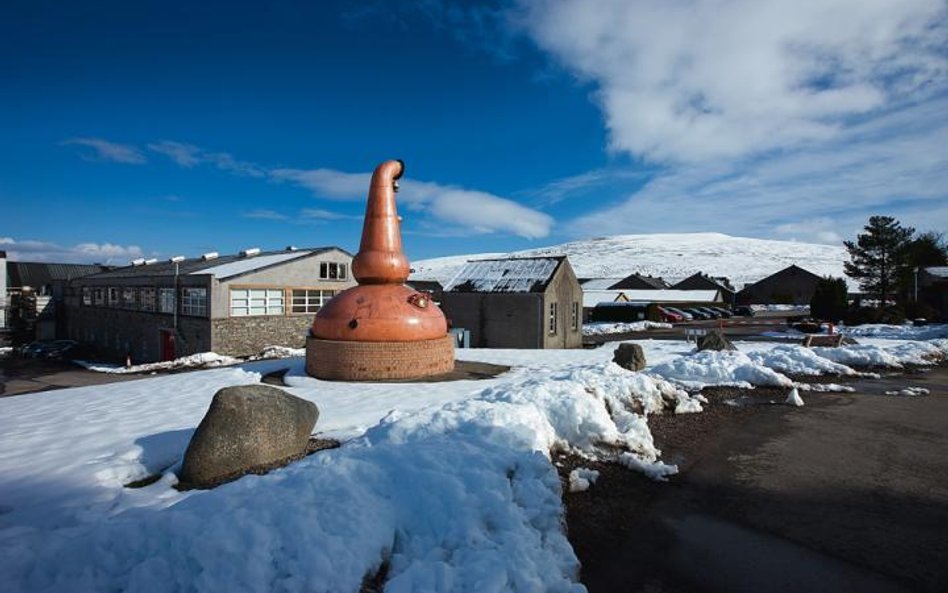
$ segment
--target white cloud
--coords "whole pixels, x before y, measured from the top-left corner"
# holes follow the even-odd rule
[[[347,215],[323,209],[313,208],[305,208],[300,211],[300,216],[305,219],[322,220],[360,219],[363,217],[352,215]]]
[[[284,220],[289,219],[287,215],[272,210],[264,209],[259,209],[247,212],[246,212],[241,215],[245,218],[271,220]]]
[[[945,90],[945,3],[941,0],[791,0],[762,2],[758,0],[694,0],[686,2],[662,0],[522,0],[518,21],[538,45],[583,79],[595,83],[609,130],[612,148],[658,162],[695,162],[738,157],[827,141],[838,136],[852,118],[871,114]]]
[[[6,251],[8,259],[14,261],[24,261],[66,263],[97,263],[119,265],[125,265],[129,260],[144,256],[141,247],[133,245],[124,246],[110,243],[98,243],[90,242],[80,243],[70,247],[63,246],[50,242],[34,240],[17,240],[11,237],[0,237],[0,249]]]
[[[267,173],[265,169],[254,163],[236,160],[230,153],[209,151],[191,144],[165,140],[160,142],[147,144],[148,149],[164,155],[180,166],[187,168],[192,168],[197,165],[204,164],[209,164],[221,170],[234,174],[253,177],[265,177]]]
[[[414,212],[428,212],[439,221],[476,234],[499,232],[511,233],[527,238],[539,238],[547,236],[555,221],[549,215],[526,207],[516,202],[485,192],[429,182],[407,179],[400,181],[401,188],[397,200]],[[295,183],[309,190],[319,197],[342,200],[365,199],[371,178],[371,173],[349,173],[326,169],[305,170],[293,169],[280,169],[272,172],[272,179]]]
[[[82,138],[73,138],[62,141],[59,145],[76,145],[91,148],[93,151],[91,155],[85,154],[85,158],[104,161],[108,161],[126,164],[143,164],[147,162],[146,158],[139,149],[133,146],[116,143],[99,138],[84,137]]]

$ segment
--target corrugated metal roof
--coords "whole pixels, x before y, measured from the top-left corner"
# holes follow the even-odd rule
[[[557,257],[515,258],[469,261],[448,284],[445,288],[445,292],[524,293],[544,291],[560,263],[566,256]]]
[[[630,301],[649,302],[711,302],[720,301],[720,292],[716,290],[678,290],[674,289],[656,290],[647,289],[639,290],[623,289],[622,291]]]
[[[81,277],[99,273],[111,269],[107,266],[97,265],[7,261],[6,264],[7,284],[9,288],[31,287],[38,288],[50,284],[55,281],[66,281]]]
[[[348,253],[337,247],[321,247],[289,251],[285,250],[266,252],[250,257],[242,257],[238,254],[224,255],[211,260],[205,260],[199,257],[186,259],[177,263],[177,271],[178,275],[195,274],[211,274],[216,267],[217,272],[212,274],[221,279],[228,278],[300,257],[326,252],[336,249]],[[133,266],[131,265],[94,275],[93,281],[122,278],[175,276],[176,266],[174,262],[164,260],[153,264]],[[285,256],[275,259],[270,256]],[[239,264],[229,268],[225,266]]]

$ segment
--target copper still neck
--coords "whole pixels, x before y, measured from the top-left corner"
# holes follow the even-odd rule
[[[404,163],[399,160],[390,160],[379,165],[373,173],[368,198],[360,248],[352,263],[353,276],[361,284],[402,284],[407,280],[410,273],[409,263],[403,251],[400,232],[400,218],[397,214],[395,200],[397,181],[404,173]]]

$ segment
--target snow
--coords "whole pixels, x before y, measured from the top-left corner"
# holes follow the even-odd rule
[[[804,407],[804,402],[799,393],[798,389],[795,387],[790,391],[788,395],[785,403],[797,407]]]
[[[689,302],[700,303],[721,302],[721,296],[719,291],[715,290],[694,290],[672,289],[622,289],[621,291],[629,301],[640,302],[656,302],[679,303]]]
[[[583,308],[591,308],[601,303],[607,303],[616,302],[623,298],[623,291],[619,290],[587,290],[583,289]]]
[[[236,358],[211,352],[202,352],[168,361],[127,366],[115,365],[79,360],[74,362],[90,371],[115,374],[125,374],[144,373],[157,371],[178,370],[190,368],[207,368],[237,364],[240,360]]]
[[[734,237],[717,233],[683,233],[612,236],[572,242],[507,254],[512,257],[567,255],[577,276],[587,278],[625,277],[633,273],[662,277],[671,282],[679,281],[699,271],[715,276],[728,277],[732,284],[739,289],[794,264],[821,276],[845,277],[843,266],[848,257],[843,246]],[[414,279],[437,279],[443,284],[451,279],[467,260],[503,255],[492,253],[463,255],[424,260],[413,261]],[[849,287],[854,291],[859,289],[854,283]]]
[[[884,392],[886,395],[897,396],[905,396],[909,397],[922,396],[930,395],[930,389],[919,387],[908,387],[900,390],[892,390]]]
[[[588,490],[590,486],[596,482],[600,474],[599,471],[586,468],[576,468],[570,472],[568,477],[569,483],[569,492],[580,492]]]
[[[615,342],[591,350],[458,350],[458,358],[510,365],[512,370],[489,380],[434,383],[336,383],[306,376],[302,356],[95,386],[0,398],[0,567],[5,591],[303,591],[352,592],[384,562],[390,563],[386,591],[578,591],[578,562],[564,534],[561,484],[549,454],[563,450],[589,459],[610,460],[661,481],[679,470],[662,459],[647,424],[651,414],[701,412],[703,399],[682,389],[714,384],[767,385],[818,391],[823,385],[796,385],[782,373],[847,372],[821,353],[832,350],[841,359],[889,356],[896,364],[948,354],[948,339],[923,342],[879,340],[871,344],[831,349],[737,341],[738,352],[693,352],[682,341],[640,340],[650,366],[636,374],[611,363]],[[287,390],[319,405],[318,435],[342,440],[341,448],[323,451],[263,476],[248,476],[210,491],[179,492],[172,487],[186,445],[218,388],[259,382],[263,373],[286,368]],[[131,490],[122,485],[156,473],[162,477],[150,486]],[[592,471],[579,468],[569,488],[595,482]]]
[[[898,340],[927,340],[941,338],[948,338],[948,324],[938,324],[919,326],[910,325],[867,324],[853,327],[838,326],[839,333],[855,338],[864,338],[868,337]]]
[[[292,251],[290,252],[247,257],[239,260],[199,270],[191,273],[199,275],[212,275],[220,279],[232,277],[268,266],[273,265],[306,256],[312,253],[311,251]]]
[[[639,332],[651,329],[672,329],[672,324],[660,322],[655,322],[647,321],[627,322],[599,322],[585,323],[583,326],[583,335],[589,336],[615,334],[620,333]]]
[[[651,368],[649,372],[682,385],[689,389],[700,389],[713,385],[724,385],[748,388],[758,385],[792,387],[793,383],[789,378],[765,366],[741,351],[718,351],[706,350],[687,356],[678,358]]]

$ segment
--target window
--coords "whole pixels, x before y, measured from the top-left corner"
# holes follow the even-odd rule
[[[231,288],[230,293],[231,316],[266,315],[282,315],[284,311],[284,291],[280,289],[239,289]]]
[[[92,291],[91,287],[82,287],[82,305],[87,306],[92,305]]]
[[[578,331],[579,327],[579,303],[573,301],[571,311],[571,327],[572,331]]]
[[[105,290],[100,287],[95,287],[93,290],[93,301],[94,305],[100,306],[104,305],[105,301]]]
[[[339,280],[345,280],[347,276],[347,265],[343,263],[325,262],[320,263],[320,279]]]
[[[108,293],[108,306],[118,306],[119,302],[119,289],[115,287],[110,287],[107,289]]]
[[[151,287],[140,288],[140,307],[142,311],[155,311],[155,289]]]
[[[159,311],[162,313],[175,313],[175,291],[171,288],[160,288],[158,293],[159,299]]]
[[[136,309],[136,294],[137,290],[132,287],[125,287],[122,291],[122,307],[126,309]]]
[[[548,333],[554,336],[557,332],[558,304],[559,303],[554,302],[549,304],[549,310]]]
[[[207,290],[204,288],[181,288],[181,312],[184,315],[197,316],[207,316]]]
[[[335,295],[337,291],[327,290],[294,289],[292,292],[292,313],[315,313]]]

